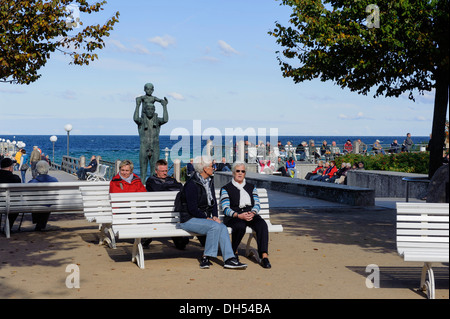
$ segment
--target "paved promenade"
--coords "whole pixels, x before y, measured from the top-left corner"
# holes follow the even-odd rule
[[[405,263],[397,254],[395,240],[395,202],[405,199],[376,198],[376,206],[370,208],[350,206],[273,191],[269,191],[269,198],[272,214],[272,224],[283,224],[284,232],[270,235],[269,250],[272,269],[263,269],[251,258],[241,257],[241,261],[249,265],[246,271],[223,270],[221,257],[213,261],[213,266],[207,270],[199,269],[197,260],[203,251],[197,240],[193,239],[184,251],[177,250],[170,239],[154,240],[149,248],[145,250],[146,269],[142,270],[130,261],[132,241],[119,241],[117,249],[111,249],[98,245],[98,227],[86,221],[82,215],[51,215],[48,230],[41,232],[34,232],[29,216],[25,217],[21,232],[13,232],[10,240],[0,235],[0,298],[12,299],[25,298],[78,299],[85,298],[202,299],[206,304],[208,299],[221,299],[245,302],[269,299],[283,300],[303,299],[425,299],[424,294],[416,289],[420,282],[421,263]],[[449,273],[448,264],[435,264],[436,299],[449,299]],[[80,288],[67,288],[66,280],[70,273],[65,271],[68,265],[76,265],[80,271]],[[368,265],[375,265],[379,268],[380,288],[368,288],[366,282]],[[288,302],[289,307],[296,305]]]

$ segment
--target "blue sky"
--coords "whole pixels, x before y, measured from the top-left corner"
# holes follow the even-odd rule
[[[84,67],[68,65],[69,60],[60,53],[54,53],[49,62],[41,71],[42,77],[35,83],[28,85],[13,85],[0,83],[0,135],[65,135],[64,124],[73,124],[73,135],[137,135],[137,128],[132,119],[135,107],[135,98],[143,93],[144,84],[150,82],[155,86],[154,96],[168,98],[169,123],[162,127],[161,134],[170,135],[177,127],[193,132],[193,120],[201,120],[201,129],[216,128],[225,135],[225,128],[278,129],[278,135],[402,136],[409,132],[416,136],[428,136],[431,130],[434,98],[434,91],[417,97],[415,102],[408,100],[407,95],[397,98],[375,98],[343,90],[330,82],[311,81],[295,84],[282,76],[275,52],[281,49],[267,32],[273,28],[276,21],[285,22],[289,17],[289,8],[274,0],[173,0],[169,1],[141,0],[109,0],[102,13],[79,16],[85,24],[103,23],[116,12],[120,10],[120,21],[106,40],[106,48],[97,52],[100,59]],[[157,112],[162,116],[162,108],[157,104]]]

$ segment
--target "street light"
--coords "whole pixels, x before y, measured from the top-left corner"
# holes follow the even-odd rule
[[[72,125],[70,124],[66,124],[64,127],[64,128],[67,132],[67,156],[69,156],[69,138],[70,132],[72,129]]]
[[[50,137],[50,140],[53,144],[53,156],[52,163],[54,163],[54,157],[55,149],[54,151],[55,145],[56,140],[57,142],[57,136],[54,135]]]

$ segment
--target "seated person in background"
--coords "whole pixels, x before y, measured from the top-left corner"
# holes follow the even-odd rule
[[[259,173],[262,174],[273,174],[274,168],[274,167],[270,160],[257,160],[260,167]]]
[[[231,171],[231,166],[230,164],[226,162],[226,158],[224,157],[222,157],[222,159],[221,163],[218,163],[217,166],[217,171]]]
[[[328,145],[326,140],[324,140],[322,146],[320,148],[320,155],[325,157],[328,160],[330,158],[331,152],[331,147]]]
[[[351,168],[352,167],[351,163],[342,163],[345,164],[345,168],[338,174],[340,175],[334,182],[337,184],[347,184],[347,180],[346,179],[347,173]]]
[[[77,170],[77,175],[79,180],[86,180],[86,173],[89,172],[95,172],[97,168],[98,163],[95,155],[93,155],[90,162],[87,166],[83,167],[80,167],[78,171]]]
[[[312,155],[315,159],[320,158],[320,154],[317,153],[317,151],[314,140],[310,140],[309,145],[309,153],[311,157]]]
[[[163,159],[161,159],[156,162],[155,169],[155,174],[149,177],[146,182],[146,189],[148,192],[155,191],[179,191],[183,185],[177,181],[173,178],[168,175],[168,163]]]
[[[373,150],[375,154],[385,154],[385,153],[381,145],[379,140],[376,140],[374,144],[373,145],[372,151]]]
[[[400,153],[401,149],[400,145],[398,143],[397,139],[394,139],[392,143],[390,145],[390,149],[387,151],[390,153]]]
[[[36,170],[37,176],[28,182],[31,183],[37,183],[46,182],[44,183],[53,182],[59,182],[56,178],[48,175],[49,165],[47,161],[41,160],[36,163]],[[32,213],[32,220],[36,225],[34,230],[40,231],[45,229],[48,220],[51,213]]]
[[[261,264],[263,268],[272,268],[268,258],[268,245],[269,237],[267,224],[262,217],[258,214],[260,210],[260,203],[256,187],[245,180],[246,168],[245,164],[237,161],[232,167],[233,177],[232,181],[221,188],[220,203],[224,213],[224,224],[232,229],[232,247],[237,257],[238,251],[238,247],[246,232],[247,225],[255,231],[259,257],[261,258]]]
[[[342,176],[345,171],[347,167],[346,163],[344,162],[341,163],[341,168],[337,170],[336,174],[329,179],[328,182],[333,183],[334,183]]]
[[[279,156],[283,158],[287,157],[286,156],[286,151],[284,147],[281,142],[282,141],[278,141],[277,145],[279,153]]]
[[[146,189],[142,183],[140,178],[135,174],[133,173],[134,165],[131,160],[123,160],[119,165],[119,173],[113,177],[110,183],[110,188],[109,192],[112,193],[135,192],[146,192]]]
[[[186,168],[186,173],[188,178],[192,176],[194,172],[193,159],[191,158],[189,163],[187,163]]]
[[[280,155],[280,157],[278,157],[277,162],[275,165],[275,171],[277,171],[281,172],[281,175],[284,176],[288,176],[286,170],[285,166],[286,166],[285,162],[283,160]]]
[[[304,161],[306,159],[306,155],[305,150],[307,146],[307,145],[306,141],[302,141],[297,147],[296,149],[296,153],[298,156],[298,160],[300,161]]]
[[[335,141],[332,141],[331,150],[331,157],[334,158],[341,155],[340,152],[340,150],[338,146],[337,146]]]
[[[21,183],[21,178],[13,173],[14,168],[14,164],[13,160],[7,157],[4,158],[0,160],[0,184],[3,183]],[[12,213],[14,214],[9,213],[8,215],[9,223],[9,229],[11,229],[18,215],[18,213]],[[0,225],[1,223],[1,216],[0,218]]]
[[[313,181],[320,181],[322,178],[325,172],[329,169],[330,165],[330,163],[329,162],[325,162],[325,165],[320,169],[318,169],[316,174],[312,176],[311,176],[310,180]]]
[[[296,178],[297,176],[297,172],[295,166],[295,162],[291,156],[287,162],[286,160],[286,168],[287,174],[288,176]]]
[[[325,182],[329,182],[332,177],[337,173],[337,169],[335,161],[330,161],[329,163],[329,167],[325,170],[322,176],[319,180],[320,181]]]
[[[352,153],[353,151],[353,146],[350,140],[348,139],[344,145],[344,154]]]
[[[311,178],[312,177],[318,174],[319,171],[323,169],[323,161],[320,160],[318,163],[318,166],[311,172],[307,173],[306,177],[305,175],[305,180],[310,180]]]

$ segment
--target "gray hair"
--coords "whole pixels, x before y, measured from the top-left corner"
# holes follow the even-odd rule
[[[232,172],[235,173],[237,167],[242,166],[244,166],[245,170],[247,168],[246,165],[246,163],[241,161],[237,161],[233,163],[232,168]]]
[[[204,168],[208,167],[212,162],[212,160],[210,156],[198,156],[196,157],[195,157],[193,165],[196,172],[201,173],[202,173]]]
[[[49,169],[49,165],[47,161],[41,160],[42,161],[38,161],[36,165],[36,172],[40,175],[44,174],[48,174]]]

